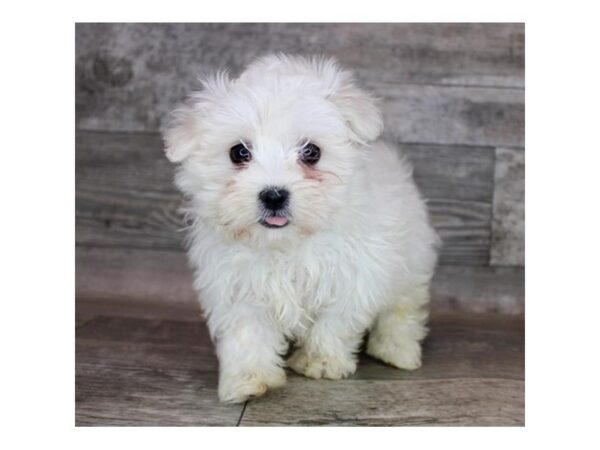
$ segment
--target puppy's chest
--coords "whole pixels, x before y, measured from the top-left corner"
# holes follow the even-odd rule
[[[251,286],[252,294],[256,301],[268,307],[274,317],[286,327],[294,327],[299,322],[312,319],[324,308],[341,298],[349,297],[356,281],[356,274],[352,271],[353,264],[348,259],[341,258],[339,254],[328,251],[314,251],[308,250],[291,253],[277,253],[265,254],[248,259],[243,270]]]
[[[253,284],[257,287],[256,294],[263,297],[263,300],[272,305],[286,307],[295,306],[302,309],[306,313],[314,313],[317,308],[325,304],[335,292],[335,286],[331,282],[334,277],[332,273],[332,266],[317,258],[310,258],[306,259],[290,256],[281,256],[277,258],[268,258],[253,266],[253,271],[255,279]]]

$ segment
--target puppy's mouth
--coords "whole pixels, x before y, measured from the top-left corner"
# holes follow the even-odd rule
[[[289,217],[273,214],[263,217],[259,222],[260,224],[268,228],[282,228],[286,226],[290,223]]]

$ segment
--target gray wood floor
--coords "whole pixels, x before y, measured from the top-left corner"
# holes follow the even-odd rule
[[[207,331],[199,317],[192,313],[182,317],[146,318],[108,315],[90,307],[78,307],[76,339],[76,424],[80,426],[109,426],[113,425],[154,426],[192,425],[199,426],[395,426],[412,425],[519,426],[524,424],[524,332],[522,318],[499,315],[438,315],[432,320],[431,333],[425,342],[424,367],[414,372],[396,370],[361,353],[358,372],[348,379],[340,381],[310,380],[289,372],[287,385],[245,405],[221,405],[216,398],[218,367]]]

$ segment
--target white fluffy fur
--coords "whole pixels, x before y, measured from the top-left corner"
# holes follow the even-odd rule
[[[384,126],[374,98],[356,86],[350,73],[340,69],[334,60],[273,55],[258,60],[232,81],[225,72],[203,80],[201,90],[193,94],[189,102],[174,113],[174,119],[164,134],[168,159],[179,164],[175,183],[188,199],[189,258],[195,271],[195,283],[220,363],[219,398],[225,402],[240,402],[285,383],[284,359],[290,341],[295,343],[295,351],[286,364],[297,372],[313,378],[339,379],[356,371],[356,353],[366,332],[370,332],[367,353],[402,369],[417,369],[421,363],[420,341],[425,337],[429,286],[436,260],[437,236],[429,223],[426,207],[412,179],[410,164],[398,156],[398,151],[377,140]],[[290,226],[271,230],[259,224],[258,192],[270,185],[285,186],[290,192]],[[298,162],[298,149],[309,139],[322,149],[321,159],[313,170]],[[229,157],[229,148],[241,141],[251,146],[253,159],[246,168],[235,167]]]

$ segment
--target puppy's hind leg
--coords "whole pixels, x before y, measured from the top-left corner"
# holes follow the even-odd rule
[[[421,365],[421,342],[425,337],[428,331],[426,324],[428,317],[427,304],[429,300],[428,288],[426,286],[408,290],[392,306],[380,313],[370,332],[367,348],[367,353],[372,356],[396,367],[401,369],[412,370],[418,369]]]

